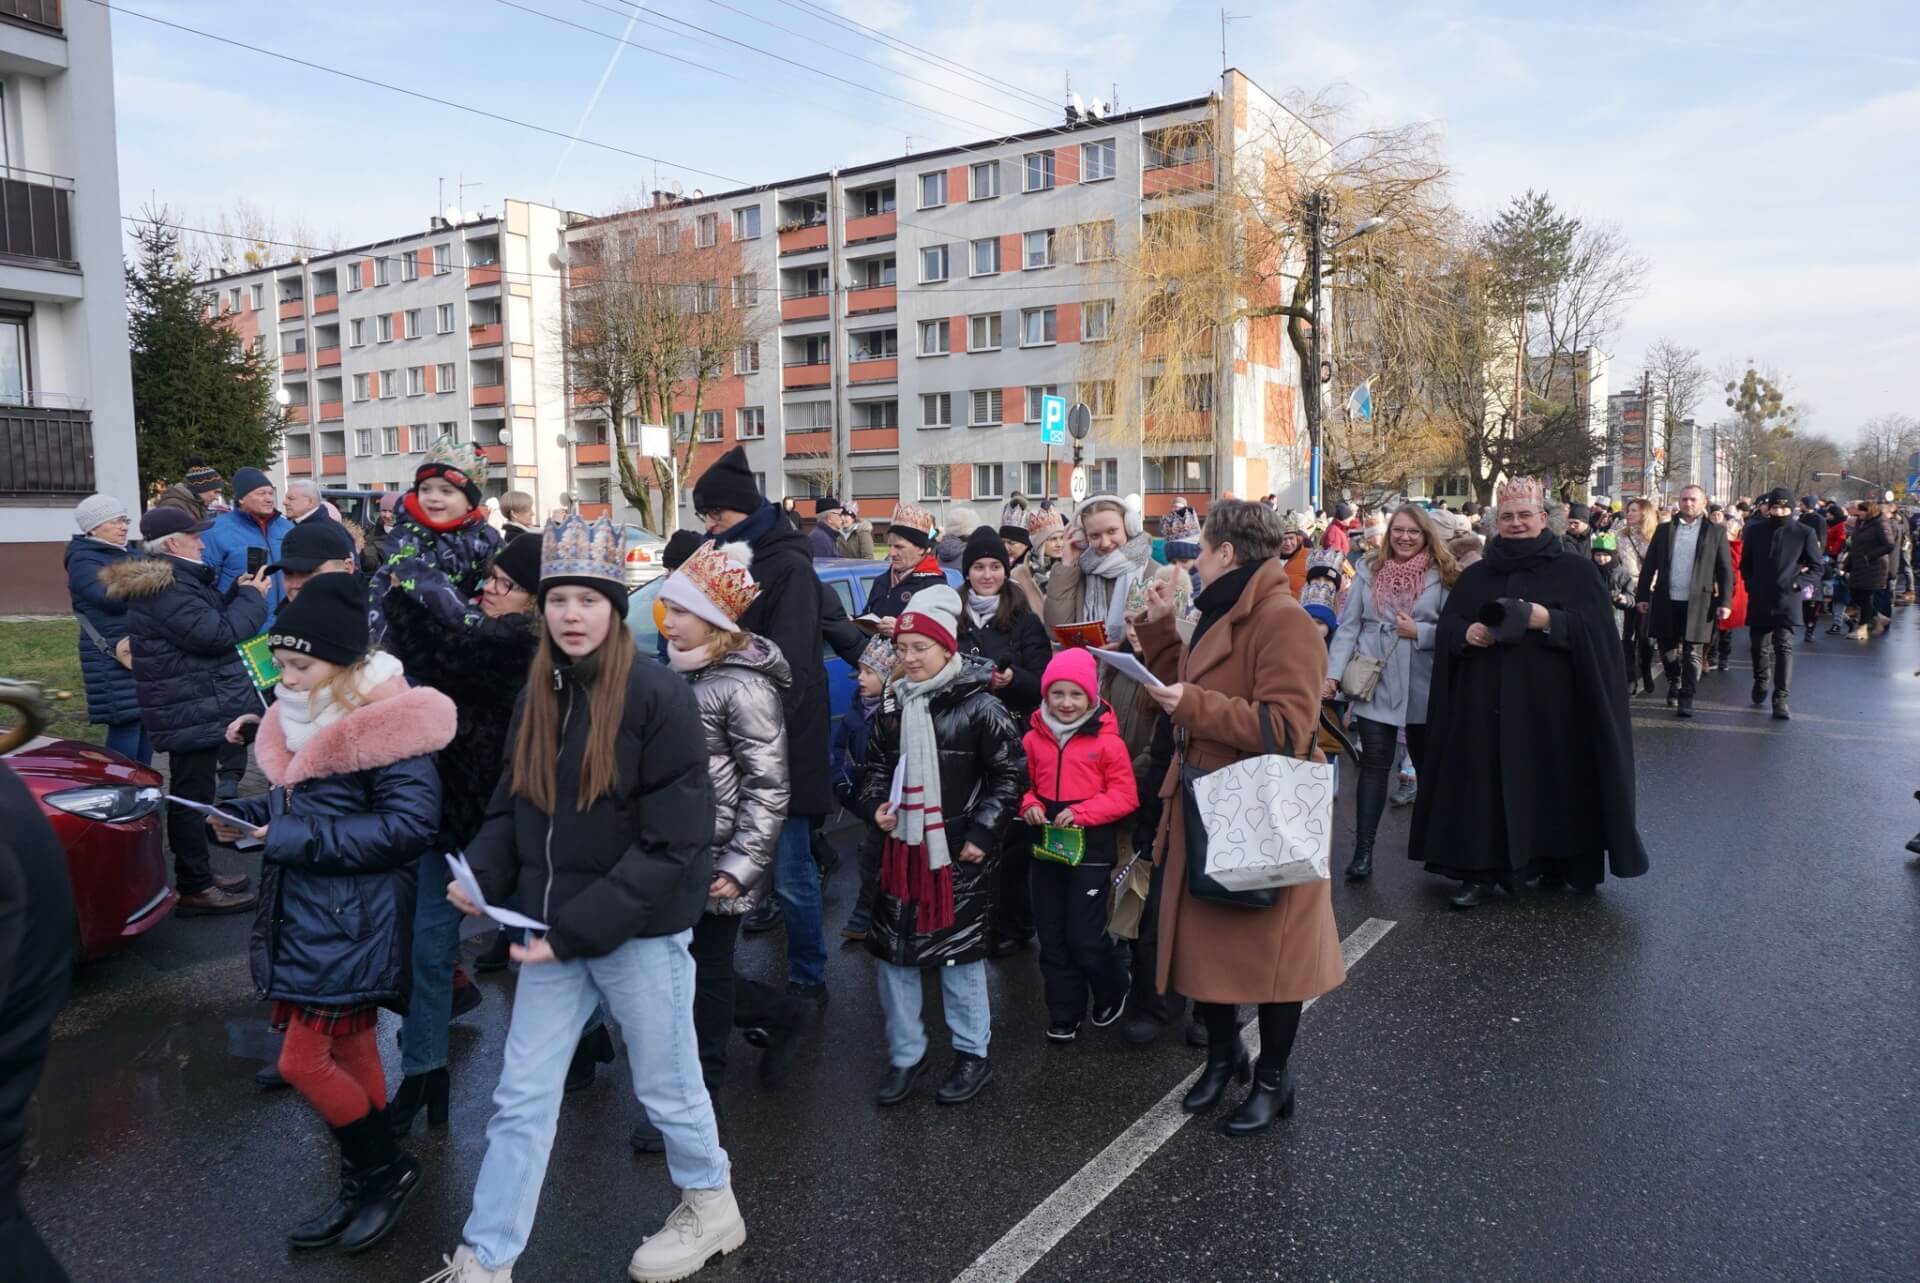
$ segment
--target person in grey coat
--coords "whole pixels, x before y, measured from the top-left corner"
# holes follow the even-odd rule
[[[1416,776],[1421,771],[1436,625],[1459,568],[1442,534],[1423,508],[1407,503],[1393,514],[1385,540],[1360,560],[1331,643],[1324,697],[1349,699],[1361,750],[1354,853],[1346,874],[1350,882],[1369,878],[1377,829],[1387,798],[1397,739],[1402,728]],[[1354,691],[1342,691],[1342,678],[1356,654],[1382,661],[1372,693],[1363,699]]]
[[[1658,527],[1643,559],[1637,590],[1638,612],[1648,617],[1652,636],[1659,642],[1668,685],[1667,700],[1681,718],[1691,718],[1696,685],[1704,665],[1705,647],[1716,640],[1718,622],[1730,616],[1734,584],[1732,558],[1725,527],[1705,518],[1706,494],[1700,486],[1688,485],[1677,495],[1674,518]]]

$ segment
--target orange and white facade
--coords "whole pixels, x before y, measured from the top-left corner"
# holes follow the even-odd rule
[[[476,444],[491,466],[486,492],[527,491],[541,514],[566,505],[569,480],[559,265],[555,258],[567,214],[548,206],[509,199],[499,216],[452,224],[436,217],[426,231],[250,271],[212,276],[203,287],[207,306],[246,342],[277,360],[289,418],[280,458],[268,470],[278,483],[308,477],[325,488],[404,489],[432,441],[445,435]]]
[[[1095,428],[1083,446],[1091,491],[1141,492],[1149,516],[1163,515],[1178,494],[1196,503],[1222,491],[1303,501],[1306,465],[1299,368],[1276,317],[1224,326],[1213,379],[1179,434],[1142,434],[1113,419],[1111,390],[1075,384],[1087,368],[1082,345],[1107,342],[1121,264],[1157,206],[1227,190],[1283,108],[1242,74],[1226,72],[1218,94],[1146,110],[1070,120],[1064,127],[690,199],[658,193],[651,207],[573,223],[564,230],[573,288],[593,289],[593,268],[617,236],[623,252],[697,255],[715,301],[749,308],[755,339],[705,391],[697,423],[689,399],[676,407],[675,430],[698,441],[677,524],[694,526],[690,481],[721,453],[740,443],[772,499],[833,493],[882,520],[902,498],[941,512],[965,503],[989,520],[1005,497],[1068,494],[1071,446],[1047,452],[1040,435],[1040,396],[1053,393],[1089,404]],[[577,395],[572,409],[575,487],[581,499],[633,519],[620,494],[612,451],[620,447],[605,407]],[[1197,122],[1210,122],[1211,146],[1177,145]]]

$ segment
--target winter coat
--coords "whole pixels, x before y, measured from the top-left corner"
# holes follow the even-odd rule
[[[816,560],[835,559],[840,556],[837,539],[832,529],[817,519],[807,533],[807,540],[813,556]]]
[[[977,661],[968,663],[949,685],[931,697],[931,713],[939,750],[941,797],[953,874],[954,924],[928,933],[916,930],[916,907],[877,888],[866,947],[876,957],[899,966],[916,967],[960,964],[985,959],[992,936],[1002,839],[1015,816],[1024,778],[1024,761],[1015,724],[987,687],[992,670]],[[874,724],[860,795],[860,813],[869,820],[888,799],[901,748],[901,717],[896,691],[889,687]],[[982,848],[988,858],[976,864],[958,860],[959,852],[968,841]]]
[[[374,645],[383,645],[386,631],[383,601],[395,582],[398,564],[417,557],[444,576],[460,598],[470,601],[482,591],[495,554],[501,546],[501,536],[485,521],[485,508],[475,508],[463,525],[451,530],[435,531],[423,523],[416,510],[414,497],[410,493],[396,511],[394,528],[381,543],[381,564],[369,582],[369,614]],[[409,671],[429,657],[394,650]]]
[[[293,522],[276,511],[264,527],[252,517],[236,509],[218,515],[203,536],[202,560],[216,572],[216,588],[223,593],[247,572],[248,548],[259,548],[265,556],[262,566],[278,562],[285,536],[293,527]],[[280,576],[276,574],[272,579],[267,599],[267,623],[271,622],[286,597]]]
[[[222,595],[214,586],[214,570],[203,564],[164,555],[128,558],[108,566],[101,574],[109,598],[126,603],[126,628],[132,642],[133,674],[142,721],[157,750],[169,753],[214,747],[225,742],[225,729],[238,715],[262,712],[262,702],[235,648],[260,633],[266,622],[266,602],[252,587],[237,587]]]
[[[856,666],[869,641],[867,634],[849,619],[838,596],[830,585],[822,581],[819,588],[822,633],[826,646],[834,651],[835,655],[851,667]]]
[[[881,618],[896,618],[905,611],[907,603],[915,593],[927,588],[946,584],[947,580],[936,559],[929,552],[897,583],[891,567],[872,581],[864,613]]]
[[[999,628],[990,619],[986,625],[977,625],[963,607],[957,639],[961,653],[987,660],[995,670],[1008,669],[1014,674],[1008,685],[994,692],[1007,707],[1017,726],[1023,725],[1041,701],[1040,678],[1052,656],[1052,647],[1045,628],[1038,617],[1029,610],[1021,610],[1006,629]],[[1009,584],[1003,591],[1016,592]]]
[[[531,614],[493,619],[460,595],[446,576],[417,557],[396,563],[393,577],[410,588],[386,598],[387,650],[401,657],[410,680],[446,694],[457,708],[458,724],[451,742],[438,756],[443,797],[436,847],[443,852],[463,851],[481,825],[505,761],[508,725],[538,642],[537,622]]]
[[[1374,599],[1372,557],[1363,557],[1346,595],[1327,661],[1327,673],[1337,681],[1355,653],[1385,659],[1371,700],[1351,702],[1353,715],[1396,727],[1425,724],[1433,660],[1434,635],[1448,593],[1437,568],[1428,568],[1421,591],[1408,613],[1416,620],[1416,636],[1412,639],[1398,637],[1394,617],[1380,615]]]
[[[788,745],[791,818],[827,816],[834,808],[828,769],[831,729],[831,703],[823,652],[822,592],[807,542],[789,518],[779,515],[768,532],[748,541],[753,552],[752,575],[762,590],[738,621],[740,628],[762,636],[775,646],[790,668],[791,685],[782,690]]]
[[[835,555],[842,558],[861,560],[873,560],[875,545],[870,521],[860,520],[846,532],[836,538],[837,551]]]
[[[1288,590],[1284,565],[1271,559],[1261,564],[1227,614],[1204,632],[1191,650],[1182,644],[1172,617],[1137,624],[1146,664],[1160,681],[1185,685],[1170,720],[1185,742],[1158,788],[1164,809],[1154,851],[1162,879],[1156,987],[1200,1001],[1220,1003],[1291,1002],[1314,998],[1340,985],[1345,973],[1327,880],[1283,889],[1272,907],[1255,911],[1197,900],[1188,895],[1181,770],[1184,764],[1206,772],[1267,751],[1260,725],[1261,705],[1269,705],[1298,753],[1323,761],[1315,742],[1328,653],[1316,626]]]
[[[1846,550],[1849,530],[1848,523],[1845,519],[1837,517],[1826,526],[1825,545],[1829,560],[1839,562]]]
[[[167,488],[149,507],[154,508],[170,507],[179,509],[187,513],[197,521],[205,520],[207,516],[207,504],[183,483],[175,483]]]
[[[1729,605],[1733,589],[1732,563],[1725,527],[1700,516],[1683,636],[1670,637],[1670,617],[1664,605],[1669,598],[1670,561],[1676,517],[1658,526],[1643,560],[1637,588],[1638,602],[1659,602],[1651,612],[1652,636],[1663,640],[1702,644],[1714,640],[1718,621],[1717,611]]]
[[[1629,530],[1623,524],[1617,538],[1616,561],[1625,568],[1635,581],[1636,587],[1645,556],[1650,547],[1651,540],[1642,540],[1636,530]]]
[[[1727,618],[1718,622],[1717,627],[1720,631],[1730,631],[1746,626],[1748,617],[1748,594],[1743,578],[1738,572],[1743,554],[1743,540],[1731,537],[1728,541],[1730,559],[1736,570],[1732,580],[1733,589],[1729,602],[1730,613]]]
[[[377,690],[373,701],[316,730],[298,752],[289,751],[278,703],[263,718],[255,744],[256,759],[273,788],[268,794],[222,804],[236,818],[268,828],[262,853],[260,905],[250,940],[252,981],[264,998],[319,1005],[403,1004],[409,990],[411,937],[418,859],[442,860],[434,838],[439,823],[440,779],[430,756],[448,745],[457,725],[454,705],[444,695],[396,677]]]
[[[789,804],[789,771],[781,692],[792,683],[786,659],[765,639],[754,635],[746,647],[685,676],[692,690],[704,729],[708,772],[713,788],[712,872],[730,875],[744,891],[736,898],[709,900],[706,911],[726,915],[744,915],[762,899],[766,874],[771,869]]]
[[[1847,546],[1846,561],[1849,589],[1854,592],[1883,590],[1889,587],[1891,558],[1895,543],[1891,525],[1884,516],[1856,518]]]
[[[113,653],[116,643],[127,635],[127,603],[123,600],[109,596],[100,575],[107,567],[127,561],[135,555],[127,549],[83,534],[71,538],[64,555],[73,610],[102,640],[97,643],[84,626],[79,632],[78,645],[90,723],[112,726],[138,721],[141,714],[132,672],[120,664]]]
[[[556,752],[557,809],[551,816],[511,792],[511,771],[503,774],[467,855],[483,893],[495,904],[517,894],[521,911],[549,924],[548,941],[560,959],[603,956],[633,938],[672,935],[691,928],[703,913],[712,873],[713,798],[698,707],[686,682],[665,667],[634,655],[616,740],[616,786],[583,811],[576,806],[599,656],[554,665],[551,676],[561,716]],[[522,690],[508,734],[511,743],[525,710],[527,692]]]
[[[1750,629],[1801,628],[1804,624],[1804,604],[1797,581],[1803,573],[1818,577],[1825,567],[1824,547],[1815,529],[1801,519],[1778,520],[1770,517],[1752,520],[1744,529],[1740,561],[1740,574],[1748,595],[1747,617]]]
[[[1062,808],[1071,808],[1073,823],[1086,831],[1084,864],[1113,864],[1117,858],[1119,829],[1140,807],[1131,753],[1121,736],[1112,707],[1102,703],[1096,716],[1072,733],[1063,745],[1037,709],[1032,713],[1023,744],[1030,783],[1018,806],[1021,814],[1038,805],[1052,820]]]

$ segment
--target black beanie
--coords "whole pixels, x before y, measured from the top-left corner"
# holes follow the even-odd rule
[[[663,567],[669,572],[675,571],[690,558],[706,540],[706,535],[690,530],[677,530],[669,537],[661,558]]]
[[[252,467],[242,467],[236,471],[232,480],[232,493],[236,503],[252,492],[263,487],[271,488],[273,484],[263,470]]]
[[[296,651],[344,667],[355,663],[367,653],[370,643],[367,594],[357,575],[346,572],[330,572],[308,578],[297,596],[281,606],[268,634],[269,647]]]
[[[479,508],[484,501],[480,485],[467,473],[450,462],[441,460],[430,460],[416,468],[413,490],[417,492],[419,485],[425,480],[439,478],[461,490],[473,508]]]
[[[755,513],[764,501],[748,463],[744,447],[735,446],[710,465],[694,483],[693,496],[696,513],[722,508],[748,515]]]
[[[967,538],[961,557],[961,572],[964,578],[973,563],[982,559],[993,559],[999,561],[1004,569],[1010,570],[1014,563],[1002,538],[994,528],[982,525]]]
[[[519,535],[508,541],[496,554],[493,565],[512,580],[518,589],[531,593],[537,591],[540,581],[542,534],[530,531]]]
[[[1588,505],[1575,502],[1568,504],[1566,511],[1567,519],[1571,521],[1590,522],[1591,518],[1591,509]]]
[[[1018,544],[1025,551],[1031,549],[1033,541],[1032,533],[1028,531],[1024,525],[1009,525],[1000,526],[999,533],[1002,541],[1009,546],[1009,552],[1012,546]]]

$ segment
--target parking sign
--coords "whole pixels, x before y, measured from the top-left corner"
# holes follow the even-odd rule
[[[1063,396],[1056,395],[1044,395],[1041,399],[1041,435],[1043,446],[1064,446],[1066,442],[1066,426],[1067,404]]]

